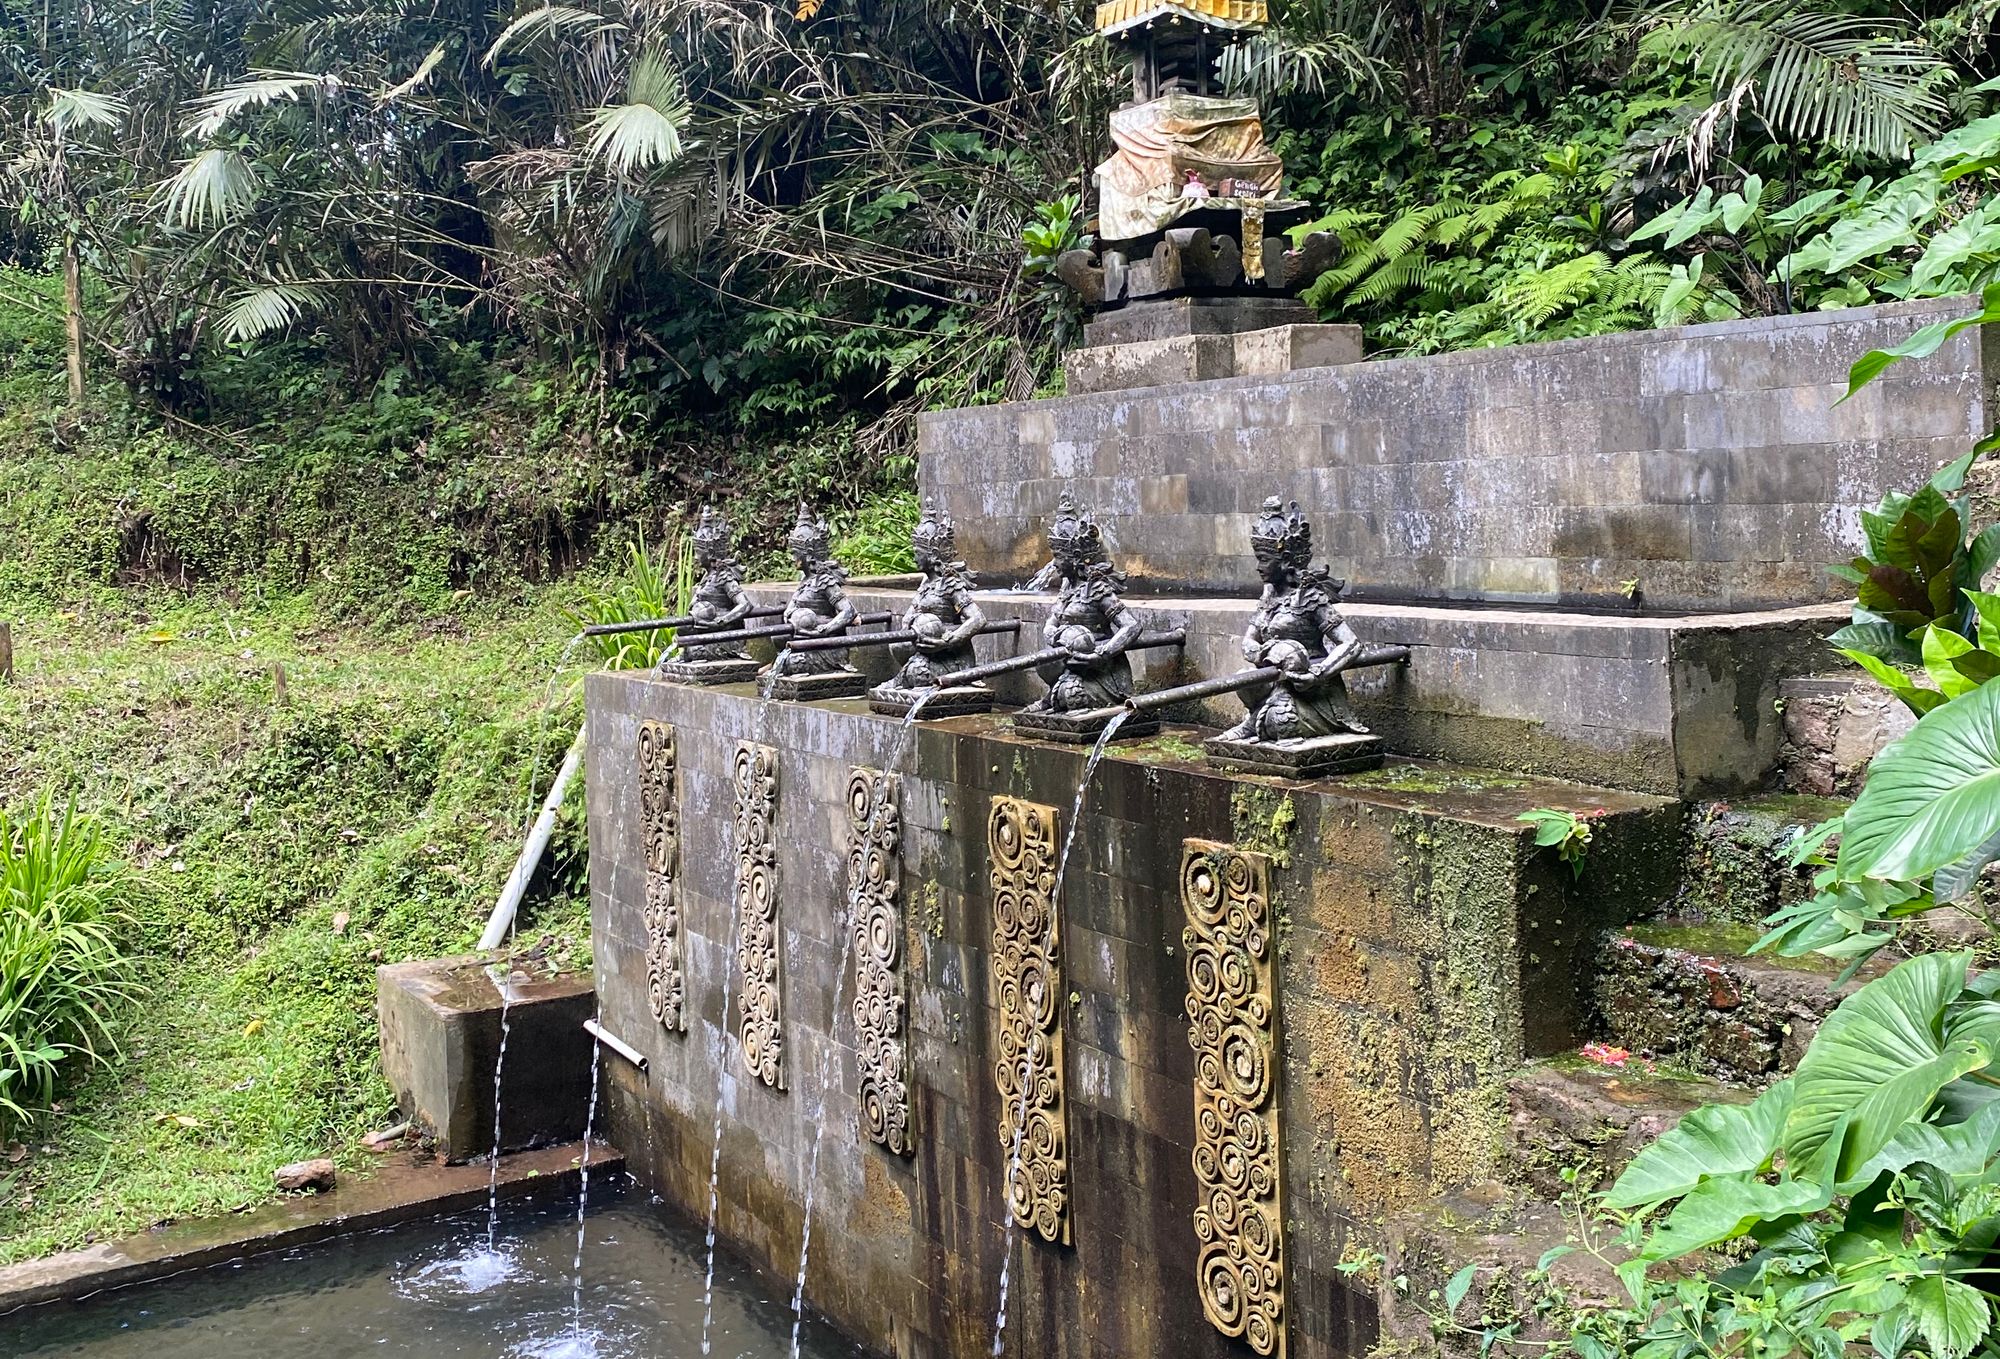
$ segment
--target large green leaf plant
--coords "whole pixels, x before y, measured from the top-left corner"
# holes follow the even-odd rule
[[[1711,1105],[1695,1111],[1635,1157],[1604,1198],[1610,1209],[1630,1215],[1624,1238],[1632,1253],[1617,1267],[1632,1303],[1583,1315],[1570,1345],[1584,1359],[1624,1353],[1647,1359],[1799,1354],[1834,1359],[1863,1343],[1880,1359],[1910,1354],[1962,1359],[1985,1346],[1994,1317],[1989,1257],[2000,1232],[2000,1079],[1992,1070],[2000,1056],[2000,977],[1975,972],[1966,953],[1920,955],[1864,987],[1828,1017],[1795,1072],[1747,1105]]]

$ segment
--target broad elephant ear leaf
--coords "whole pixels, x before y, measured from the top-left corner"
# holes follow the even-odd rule
[[[1956,1034],[1946,1026],[1947,1009],[1965,993],[1970,954],[1956,953],[1918,956],[1863,987],[1827,1017],[1794,1074],[1792,1106],[1781,1139],[1786,1162],[1802,1175],[1813,1164],[1832,1182],[1846,1182],[1934,1103],[1943,1086],[1990,1063],[1994,1027],[1975,1024]]]
[[[1838,877],[1851,881],[1863,878],[1918,881],[1951,864],[1961,873],[1976,873],[1986,861],[1973,862],[2000,830],[2000,684],[1988,684],[1924,714],[1907,735],[1886,748],[1872,763],[1863,793],[1848,813],[1837,861]]]
[[[1775,1152],[1791,1106],[1792,1086],[1788,1079],[1775,1084],[1748,1105],[1711,1104],[1694,1110],[1634,1157],[1606,1195],[1607,1204],[1621,1208],[1649,1207],[1689,1193],[1708,1178],[1766,1170]]]

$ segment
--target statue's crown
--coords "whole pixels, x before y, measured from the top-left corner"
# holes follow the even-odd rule
[[[1060,497],[1058,510],[1048,529],[1048,542],[1053,554],[1060,557],[1077,558],[1095,554],[1101,545],[1101,532],[1092,514],[1087,511],[1080,511],[1071,495],[1066,491]]]
[[[934,498],[925,496],[922,516],[912,533],[913,547],[948,559],[956,551],[956,526],[950,515],[937,506]]]
[[[728,553],[732,545],[729,521],[725,515],[712,506],[704,506],[693,536],[697,551],[716,556]]]
[[[831,538],[830,529],[825,518],[817,515],[801,499],[797,522],[788,535],[787,544],[792,550],[822,557],[829,553]]]
[[[1252,526],[1250,536],[1253,551],[1274,552],[1293,563],[1304,564],[1309,560],[1312,549],[1312,529],[1296,501],[1286,505],[1277,496],[1266,498]]]

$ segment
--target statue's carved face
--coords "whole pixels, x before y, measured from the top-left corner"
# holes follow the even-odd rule
[[[715,567],[722,564],[728,559],[727,544],[719,542],[704,542],[698,541],[696,547],[696,560],[698,565],[705,569]]]
[[[802,543],[791,543],[789,547],[789,553],[796,564],[803,570],[810,569],[815,563],[817,554],[810,545]]]
[[[943,557],[936,549],[925,546],[916,546],[915,551],[915,559],[919,570],[926,574],[935,574],[944,563]]]
[[[1260,578],[1267,583],[1278,584],[1287,579],[1290,573],[1290,565],[1280,545],[1259,543],[1253,549]]]

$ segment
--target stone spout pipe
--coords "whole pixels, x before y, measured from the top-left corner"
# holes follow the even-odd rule
[[[801,652],[846,649],[914,642],[920,637],[914,629],[898,629],[890,631],[838,637],[799,639],[788,646],[790,650]],[[1002,633],[1017,633],[1022,624],[1017,620],[1002,620],[988,623],[976,630],[973,635],[985,635]]]
[[[677,639],[677,647],[708,647],[720,645],[731,645],[763,638],[788,638],[794,630],[789,623],[782,623],[727,632],[705,633],[690,633],[685,638]],[[883,623],[891,620],[894,615],[885,611],[857,615],[852,626]],[[852,646],[858,640],[852,633],[836,639],[822,639],[831,642],[836,640],[843,645]]]
[[[1237,692],[1253,685],[1277,681],[1286,672],[1279,666],[1264,666],[1177,687],[1133,696],[1125,701],[1124,708],[1133,712],[1155,711],[1178,703],[1195,701]],[[1339,668],[1342,672],[1371,666],[1404,663],[1410,658],[1409,648],[1402,646],[1377,646],[1362,650],[1354,660]]]
[[[939,677],[940,688],[956,688],[1004,675],[1033,669],[1067,659],[1071,653],[1064,648],[1051,647],[973,667]],[[1131,642],[1125,650],[1134,650],[1182,646],[1185,642],[1185,631],[1180,628],[1163,632],[1142,635]]]
[[[671,629],[697,629],[703,626],[702,621],[691,614],[664,618],[592,625],[584,629],[582,635],[589,637],[612,635],[632,632]],[[754,608],[744,615],[745,620],[781,616],[786,610],[781,604]]]

